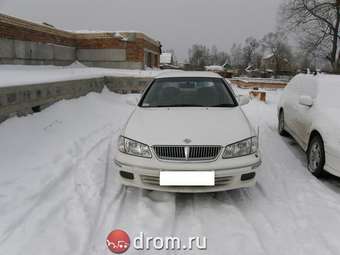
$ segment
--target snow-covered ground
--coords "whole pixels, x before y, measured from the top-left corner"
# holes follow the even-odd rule
[[[154,77],[164,71],[158,69],[142,70],[115,69],[97,68],[86,67],[78,62],[66,67],[54,66],[39,66],[17,65],[0,65],[0,87],[34,84],[49,82],[55,82],[60,81],[93,78],[108,76],[117,76],[122,77],[126,76],[133,77]]]
[[[340,254],[340,181],[334,177],[319,182],[307,172],[303,153],[292,139],[279,137],[276,130],[276,104],[280,91],[269,91],[269,102],[265,103],[254,100],[244,108],[250,119],[261,128],[261,147],[263,155],[263,164],[256,187],[214,194],[172,194],[122,187],[117,180],[117,175],[111,167],[114,145],[120,129],[132,110],[133,95],[118,95],[105,90],[100,94],[92,93],[82,98],[59,102],[42,112],[25,117],[9,119],[0,125],[0,254],[12,255],[21,254],[49,255],[74,254],[111,254],[104,244],[109,231],[119,228],[126,230],[130,235],[137,235],[142,231],[150,236],[178,236],[184,239],[190,236],[206,236],[208,240],[208,251],[181,252],[180,254],[207,254],[211,255],[242,254],[254,255],[258,254],[317,255]],[[144,254],[177,254],[178,252],[164,252],[152,250]],[[143,254],[131,249],[126,254]]]

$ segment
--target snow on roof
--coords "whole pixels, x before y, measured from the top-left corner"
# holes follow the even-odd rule
[[[64,30],[72,33],[79,33],[77,34],[81,33],[80,34],[84,33],[88,34],[95,33],[114,33],[112,34],[116,33],[118,34],[125,33],[142,33],[144,32],[136,31],[132,31],[134,30],[128,31],[129,30],[125,31],[121,31],[105,30],[91,30],[85,29],[82,29],[78,30]]]
[[[213,72],[195,71],[172,71],[168,72],[164,72],[155,77],[158,78],[173,78],[180,77],[178,78],[185,77],[193,77],[212,78],[221,78],[221,76]]]
[[[96,30],[78,30],[76,31],[68,30],[66,31],[78,34],[111,34],[113,37],[120,38],[125,41],[128,41],[128,38],[121,33],[134,33],[132,32],[122,32],[114,31]]]
[[[172,62],[172,54],[170,53],[162,53],[160,56],[160,63],[163,64],[171,64]]]
[[[217,65],[212,65],[210,66],[205,66],[205,70],[210,71],[224,71],[224,67]]]
[[[269,59],[273,57],[275,55],[273,53],[269,53],[267,54],[262,58],[265,59]]]
[[[324,74],[320,73],[322,74],[312,75],[317,78],[317,80],[325,82],[337,82],[340,86],[340,75],[332,74]]]
[[[339,86],[340,88],[340,75],[333,74],[329,74],[319,73],[317,75],[311,74],[306,74],[302,73],[295,76],[294,79],[298,79],[303,82],[305,79],[307,83],[308,81],[312,80],[311,79],[316,81],[316,82],[322,86]]]

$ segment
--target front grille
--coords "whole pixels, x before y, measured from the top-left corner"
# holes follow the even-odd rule
[[[215,186],[223,186],[228,185],[232,182],[233,178],[234,177],[228,176],[221,176],[219,177],[215,177]]]
[[[148,185],[159,186],[160,184],[160,180],[159,176],[142,175],[140,176],[143,183]],[[215,177],[215,186],[224,186],[228,185],[233,181],[233,177],[231,176],[218,176],[220,177]]]
[[[213,160],[217,158],[221,150],[221,146],[153,146],[154,151],[159,159],[165,160],[188,161],[196,161]]]
[[[143,183],[146,184],[159,186],[160,184],[160,180],[159,176],[152,176],[146,175],[142,175],[140,176]]]

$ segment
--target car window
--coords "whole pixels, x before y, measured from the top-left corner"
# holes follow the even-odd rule
[[[183,78],[168,78],[156,79],[150,86],[144,95],[139,105],[142,107],[232,107],[237,106],[237,102],[230,89],[222,79],[218,78],[190,78],[187,77]]]
[[[285,92],[290,94],[291,95],[299,96],[304,95],[310,96],[313,98],[315,98],[317,94],[317,84],[315,80],[312,76],[306,75],[302,76],[298,75],[291,80],[287,86],[285,90]]]
[[[315,98],[317,94],[317,87],[316,82],[314,78],[310,76],[306,76],[301,79],[300,80],[298,84],[298,92],[299,96],[303,95],[305,96],[309,96],[313,98]]]
[[[340,95],[340,85],[336,82],[321,82],[319,88],[318,93],[317,100],[320,106],[340,109],[340,99],[339,101]]]
[[[287,85],[285,89],[285,91],[290,93],[294,91],[295,89],[296,91],[296,82],[297,78],[296,77],[292,79]]]

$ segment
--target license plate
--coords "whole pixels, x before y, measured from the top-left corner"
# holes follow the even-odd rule
[[[160,186],[214,186],[215,184],[215,172],[213,171],[161,171],[160,174]]]

